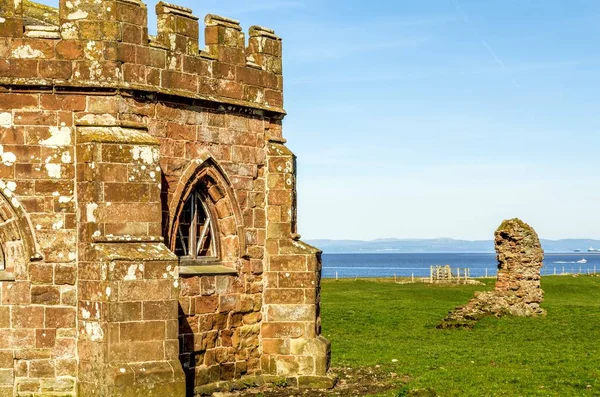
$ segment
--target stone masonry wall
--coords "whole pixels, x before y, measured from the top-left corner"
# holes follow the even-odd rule
[[[76,318],[77,296],[77,221],[74,179],[75,174],[73,136],[74,110],[84,110],[88,104],[85,96],[57,96],[52,94],[26,93],[10,93],[5,91],[0,93],[0,137],[2,156],[0,167],[4,199],[10,204],[12,213],[18,214],[21,210],[29,221],[18,224],[19,234],[31,238],[30,249],[26,249],[19,261],[6,256],[8,271],[12,270],[15,281],[2,281],[2,294],[0,323],[2,367],[3,394],[12,396],[12,392],[33,395],[50,392],[74,393],[77,375],[77,337]],[[4,252],[7,253],[7,241],[3,236],[2,243]],[[2,277],[10,279],[10,272]]]
[[[248,47],[238,21],[212,15],[205,17],[205,51],[199,48],[199,23],[190,10],[164,3],[157,6],[159,24],[157,37],[148,36],[146,6],[138,0],[61,0],[59,10],[26,1],[0,0],[0,236],[6,269],[0,272],[0,336],[0,395],[59,395],[110,396],[190,395],[200,393],[205,385],[252,376],[280,376],[301,387],[328,387],[329,343],[319,336],[320,252],[300,242],[295,223],[295,157],[285,146],[281,126],[283,116],[281,41],[270,29],[251,27]],[[177,213],[192,190],[201,189],[217,230],[219,266],[182,267],[173,252]]]
[[[263,267],[266,228],[264,162],[265,128],[269,120],[261,115],[246,114],[240,109],[227,111],[191,103],[179,104],[127,98],[121,104],[121,117],[148,123],[150,134],[160,141],[161,167],[164,173],[163,186],[163,226],[166,239],[175,235],[170,229],[176,209],[186,192],[196,186],[203,186],[217,216],[217,229],[220,234],[222,265],[232,270],[230,275],[184,275],[181,280],[180,323],[181,361],[187,374],[188,388],[222,380],[231,380],[247,374],[254,375],[261,373],[260,359],[261,353],[259,336],[262,317]]]

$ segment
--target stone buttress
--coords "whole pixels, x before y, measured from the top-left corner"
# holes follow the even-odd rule
[[[320,251],[301,242],[296,230],[295,157],[284,144],[281,123],[284,116],[281,41],[271,29],[250,27],[248,43],[238,21],[210,14],[204,20],[205,49],[200,49],[200,23],[191,10],[162,2],[157,5],[158,29],[156,37],[148,34],[146,5],[138,0],[61,0],[58,9],[23,0],[0,0],[0,396],[174,396],[199,395],[221,388],[279,380],[301,387],[328,387],[329,343],[320,336]]]

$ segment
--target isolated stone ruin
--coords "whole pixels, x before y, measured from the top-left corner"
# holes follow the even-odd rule
[[[532,227],[518,219],[511,219],[503,222],[495,233],[495,246],[498,262],[498,272],[495,290],[487,292],[476,292],[474,297],[467,305],[458,307],[454,310],[439,324],[437,328],[472,327],[480,319],[487,316],[493,316],[500,317],[505,315],[522,316],[530,317],[544,315],[545,311],[540,307],[544,294],[540,284],[544,254],[538,236]]]
[[[161,2],[157,5],[158,35],[148,36],[147,7],[141,0],[61,0],[58,9],[23,0],[0,0],[0,396],[186,396],[224,387],[274,381],[307,388],[332,386],[328,376],[329,344],[320,334],[320,251],[300,241],[296,228],[296,161],[282,134],[283,106],[282,41],[270,28],[250,27],[248,42],[238,21],[210,14],[204,19],[204,50],[199,47],[200,23],[190,9]]]

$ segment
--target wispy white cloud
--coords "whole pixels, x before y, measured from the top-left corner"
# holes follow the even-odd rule
[[[508,69],[504,62],[500,59],[496,53],[483,38],[480,38],[481,43],[482,43],[488,52],[499,66],[504,69]]]

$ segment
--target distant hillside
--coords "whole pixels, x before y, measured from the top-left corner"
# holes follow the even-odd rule
[[[457,240],[449,238],[442,238],[438,239],[382,239],[369,241],[353,240],[307,240],[308,243],[321,249],[326,253],[417,253],[421,252],[425,253],[440,252],[494,252],[494,244],[492,240],[481,240],[475,241],[461,240]],[[577,249],[585,252],[591,247],[600,249],[600,240],[582,239],[547,240],[542,239],[541,242],[543,247],[546,252],[572,252]]]

